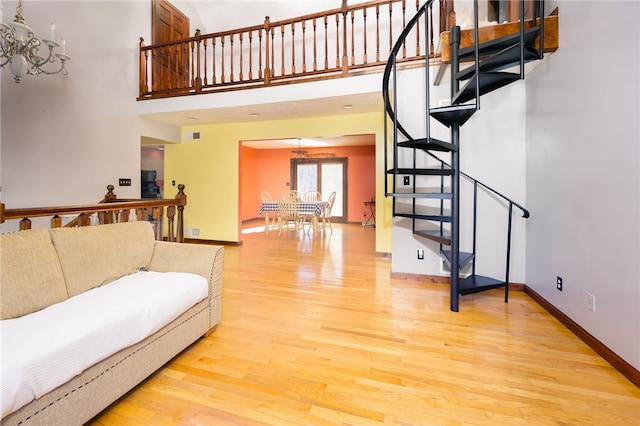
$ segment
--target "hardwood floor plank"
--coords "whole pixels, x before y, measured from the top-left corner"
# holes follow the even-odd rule
[[[374,229],[355,225],[333,224],[333,234],[321,235],[245,233],[243,245],[225,247],[222,323],[215,333],[197,342],[92,422],[96,425],[384,425],[640,425],[640,390],[523,292],[511,292],[508,305],[504,303],[502,289],[462,297],[458,314],[449,310],[448,285],[390,277],[390,259],[375,254]]]

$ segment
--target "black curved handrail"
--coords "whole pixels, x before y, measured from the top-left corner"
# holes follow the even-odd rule
[[[389,83],[396,57],[405,43],[407,37],[421,17],[425,14],[428,8],[432,5],[435,0],[429,0],[422,5],[417,11],[414,17],[410,19],[406,26],[399,36],[391,51],[383,73],[383,81],[382,85],[383,101],[385,112],[394,123],[398,131],[404,135],[409,140],[415,140],[396,118],[395,112],[393,109],[389,95]],[[472,177],[459,169],[460,175],[491,192],[513,205],[522,211],[522,218],[527,218],[531,215],[526,208],[496,190]],[[445,166],[450,168],[450,165],[429,151],[424,151]]]
[[[389,57],[384,70],[382,87],[384,108],[386,113],[388,114],[392,121],[394,121],[399,131],[407,138],[411,140],[414,139],[395,118],[395,114],[389,98],[389,81],[393,67],[395,63],[395,58],[398,54],[400,50],[405,43],[407,37],[422,15],[426,13],[427,9],[433,4],[435,0],[429,0],[419,8],[413,18],[411,18],[399,36],[395,44],[391,50]]]

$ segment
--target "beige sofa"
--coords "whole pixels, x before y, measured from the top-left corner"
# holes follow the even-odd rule
[[[224,249],[219,246],[183,244],[155,241],[151,225],[146,221],[76,228],[36,229],[0,235],[1,268],[0,273],[1,318],[3,323],[25,316],[55,304],[64,303],[70,298],[93,288],[104,289],[103,285],[140,270],[164,272],[190,272],[205,277],[208,282],[208,296],[185,311],[172,321],[144,339],[101,360],[70,380],[2,418],[1,424],[81,425],[91,419],[195,341],[214,330],[221,319],[221,292]],[[206,292],[204,279],[200,278],[201,293]]]

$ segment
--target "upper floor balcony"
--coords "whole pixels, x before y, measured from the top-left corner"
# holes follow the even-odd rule
[[[394,44],[420,6],[421,0],[377,0],[351,5],[343,0],[340,7],[311,14],[272,22],[268,16],[260,23],[247,27],[206,34],[197,29],[193,37],[167,41],[147,46],[140,38],[139,100],[167,98],[334,79],[382,72]],[[399,67],[421,67],[426,63],[441,66],[437,79],[438,83],[449,60],[448,31],[453,25],[459,25],[470,34],[462,40],[462,45],[473,43],[473,1],[429,0],[429,11],[410,32],[397,63]],[[513,10],[519,6],[519,0],[481,1],[479,24],[482,28],[481,38],[494,37],[517,30],[517,22],[509,23],[509,7]],[[549,20],[545,32],[545,51],[558,49],[556,10],[545,21]],[[507,21],[500,24],[496,20]]]

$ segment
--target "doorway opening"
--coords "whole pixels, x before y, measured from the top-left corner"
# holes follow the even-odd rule
[[[141,191],[140,198],[164,198],[164,145],[157,145],[155,146],[141,146],[141,178],[140,185]]]

